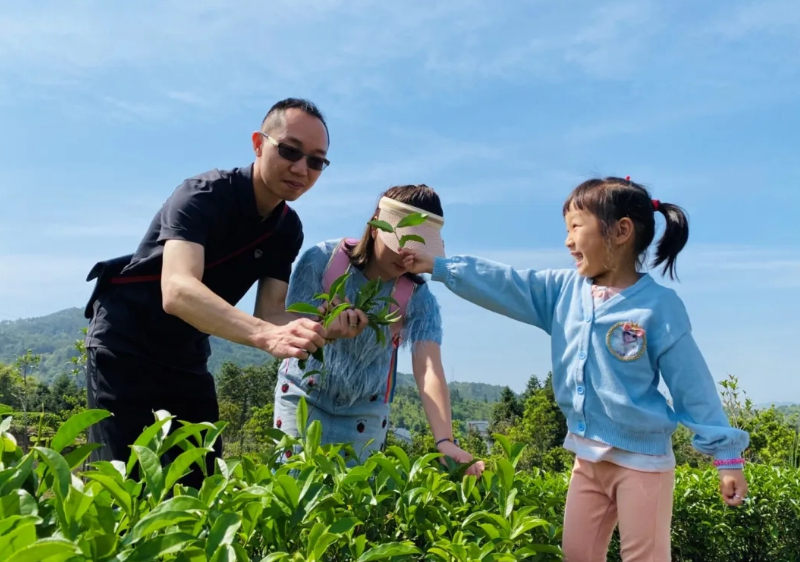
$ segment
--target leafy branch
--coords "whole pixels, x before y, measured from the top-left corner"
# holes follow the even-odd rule
[[[340,314],[350,308],[360,310],[367,316],[369,328],[375,333],[376,343],[384,346],[387,342],[382,328],[398,321],[402,318],[397,311],[390,311],[390,305],[400,306],[393,297],[378,297],[385,281],[378,279],[369,281],[357,291],[355,303],[346,302],[345,286],[351,273],[347,272],[339,277],[332,283],[328,293],[319,293],[314,295],[314,300],[322,300],[322,305],[318,307],[310,303],[298,302],[286,308],[287,312],[316,316],[326,330]],[[425,244],[424,238],[418,235],[410,234],[398,236],[397,229],[421,225],[428,219],[428,213],[412,213],[402,218],[395,227],[385,221],[375,219],[370,221],[369,225],[395,235],[401,248],[411,241]],[[322,347],[310,355],[321,364],[321,369],[304,372],[303,379],[315,375],[324,375],[324,352]],[[305,370],[308,360],[299,360],[300,369]]]

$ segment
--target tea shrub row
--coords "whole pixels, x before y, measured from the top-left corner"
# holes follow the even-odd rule
[[[271,435],[275,444],[256,458],[218,460],[213,474],[208,474],[200,490],[184,487],[179,480],[194,465],[205,468],[204,460],[225,424],[183,424],[162,410],[134,444],[129,462],[85,462],[95,445],[75,443],[87,427],[110,414],[90,409],[68,419],[48,443],[24,454],[9,431],[11,416],[0,423],[0,562],[46,562],[175,560],[183,562],[262,561],[341,561],[404,560],[464,561],[560,560],[561,526],[569,475],[516,470],[523,447],[497,435],[504,456],[493,460],[481,479],[463,475],[465,467],[440,463],[440,455],[432,453],[411,459],[397,446],[371,456],[362,464],[348,469],[345,458],[355,457],[355,451],[345,446],[320,446],[321,427],[315,421],[299,440],[275,430]],[[752,496],[741,509],[726,508],[719,499],[716,472],[679,468],[675,496],[674,543],[675,560],[733,561],[756,560],[796,560],[800,551],[800,472],[760,466],[747,467]],[[183,450],[172,463],[162,465],[161,457],[176,446]],[[300,402],[299,417],[306,420],[305,404]]]

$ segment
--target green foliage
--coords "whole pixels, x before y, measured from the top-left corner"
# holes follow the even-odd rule
[[[199,491],[182,485],[179,478],[212,447],[224,424],[186,424],[172,432],[173,417],[162,410],[134,446],[128,463],[97,462],[74,475],[75,462],[54,448],[38,447],[24,455],[2,426],[3,449],[0,470],[0,560],[105,561],[173,560],[177,561],[264,560],[314,561],[423,560],[450,561],[559,560],[560,526],[540,516],[558,512],[557,498],[563,495],[567,478],[557,475],[555,486],[542,475],[515,472],[512,456],[499,460],[497,472],[486,471],[481,479],[462,476],[463,467],[444,468],[435,453],[412,458],[397,447],[373,455],[361,465],[347,470],[341,446],[320,446],[320,422],[313,422],[300,440],[276,431],[257,462],[246,457],[220,460]],[[59,448],[68,447],[71,438],[105,413],[91,410],[70,420],[59,429]],[[186,450],[172,464],[162,464],[162,454],[176,443]],[[287,459],[286,451],[301,450]],[[130,477],[135,466],[140,477]]]
[[[25,455],[8,430],[11,420],[6,416],[0,424],[0,560],[130,561],[145,560],[204,561],[229,560],[439,560],[557,560],[569,473],[520,468],[526,447],[496,434],[497,454],[480,480],[463,476],[460,466],[443,467],[436,454],[409,455],[394,445],[347,470],[340,445],[319,446],[321,426],[314,421],[300,440],[274,430],[258,461],[246,457],[221,459],[198,491],[181,485],[180,477],[209,450],[224,424],[185,424],[170,432],[176,421],[162,411],[133,448],[129,463],[99,462],[79,471],[80,455],[73,454],[75,437],[108,413],[91,409],[62,424],[48,447],[35,447]],[[745,467],[751,495],[741,508],[727,508],[719,497],[717,470],[678,467],[672,528],[673,559],[679,562],[741,562],[753,560],[796,560],[800,547],[800,470],[754,465]],[[161,455],[175,443],[186,449],[172,464],[160,464]],[[614,542],[608,559],[618,559],[618,542]],[[296,446],[300,453],[285,458]],[[140,477],[130,478],[135,466]]]
[[[229,362],[224,363],[216,379],[217,392],[221,419],[226,425],[224,437],[227,449],[238,455],[258,451],[267,440],[267,436],[272,427],[272,416],[274,400],[274,393],[280,361],[275,359],[266,365],[241,367]]]
[[[575,456],[561,447],[567,432],[566,420],[556,404],[552,383],[552,372],[542,383],[535,375],[529,379],[526,390],[523,394],[525,398],[522,418],[508,430],[508,439],[526,444],[526,449],[520,463],[523,468],[539,467],[549,471],[563,471],[571,468]]]
[[[499,402],[493,405],[490,428],[490,432],[506,434],[519,420],[523,416],[524,410],[524,406],[513,391],[509,387],[505,387],[501,394]]]
[[[424,412],[419,392],[415,387],[398,386],[396,392],[390,415],[390,423],[392,427],[407,429],[415,433],[429,433],[428,422]],[[491,404],[475,400],[453,399],[451,390],[452,419],[457,422],[463,422],[475,420],[486,420],[491,412]]]
[[[24,355],[29,348],[33,355],[41,356],[38,372],[39,382],[50,383],[61,373],[70,373],[82,365],[76,365],[74,361],[80,361],[82,345],[76,347],[76,337],[80,337],[88,325],[81,308],[70,308],[47,316],[9,321],[0,321],[0,363],[13,364],[17,357]],[[213,373],[218,372],[224,362],[231,362],[241,366],[263,364],[273,359],[261,350],[220,339],[212,336],[210,340],[212,354],[209,360],[209,370]],[[85,386],[84,377],[80,376],[75,380],[79,387]]]

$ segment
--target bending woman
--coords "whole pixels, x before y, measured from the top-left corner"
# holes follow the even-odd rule
[[[378,343],[373,330],[363,330],[365,317],[351,310],[340,315],[341,321],[357,324],[362,333],[351,339],[339,339],[324,347],[324,376],[303,377],[304,372],[323,369],[312,356],[302,370],[297,359],[285,359],[280,366],[276,388],[274,426],[291,435],[298,435],[296,409],[301,396],[305,398],[309,410],[308,421],[320,420],[322,428],[322,443],[349,443],[363,459],[370,451],[384,448],[397,371],[397,352],[404,347],[411,348],[413,373],[438,451],[460,463],[470,462],[473,456],[458,447],[453,438],[450,398],[441,358],[442,325],[438,302],[422,278],[405,272],[396,236],[368,225],[360,240],[330,240],[311,247],[301,255],[290,280],[286,306],[299,302],[321,305],[313,297],[328,290],[323,284],[349,270],[345,291],[349,302],[355,302],[357,291],[371,280],[383,280],[379,297],[393,296],[404,310],[397,333],[383,326],[386,344]],[[399,228],[398,235],[416,234],[425,238],[425,245],[410,241],[408,246],[438,256],[444,256],[443,245],[439,231],[443,223],[443,211],[438,195],[426,185],[410,185],[391,188],[384,193],[372,218],[385,221],[394,226],[406,215],[416,212],[428,213],[428,220],[420,226]],[[480,474],[485,466],[479,461],[469,468],[468,474]]]

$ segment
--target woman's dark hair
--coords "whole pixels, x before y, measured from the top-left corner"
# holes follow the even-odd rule
[[[379,198],[386,197],[416,207],[433,214],[444,217],[443,209],[439,197],[433,189],[424,184],[406,185],[392,187],[385,191]],[[372,227],[368,224],[360,240],[349,252],[352,265],[359,269],[363,269],[374,255],[374,240],[371,234]],[[377,206],[370,220],[377,219],[379,212]],[[410,275],[416,282],[422,282],[422,278],[415,275]]]
[[[676,205],[653,200],[645,187],[629,180],[615,177],[608,177],[603,179],[591,179],[576,187],[564,203],[563,210],[564,216],[572,208],[592,213],[601,223],[604,237],[608,235],[616,222],[625,217],[629,218],[634,226],[634,249],[639,265],[643,263],[642,256],[652,243],[655,236],[655,213],[659,212],[666,218],[666,227],[664,233],[658,243],[653,267],[663,266],[662,275],[669,273],[670,279],[675,279],[675,263],[678,255],[687,242],[689,233],[688,219],[684,210]]]

